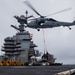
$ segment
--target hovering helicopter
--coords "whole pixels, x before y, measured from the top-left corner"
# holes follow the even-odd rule
[[[26,25],[25,27],[33,28],[34,29],[38,29],[36,30],[40,31],[40,29],[45,28],[50,28],[62,26],[65,27],[66,26],[71,30],[70,26],[71,26],[75,25],[75,21],[71,22],[73,23],[67,22],[61,22],[56,20],[52,18],[45,18],[48,16],[43,16],[37,12],[34,8],[30,3],[31,2],[25,1],[24,3],[29,7],[39,16],[40,16],[40,17],[32,19],[28,19],[34,17],[31,15],[32,16],[27,16],[28,12],[29,11],[24,12],[26,13],[26,17],[22,15],[20,17],[16,16],[14,16],[18,21],[18,22],[22,23]],[[61,11],[51,14],[52,15],[62,12],[72,9],[70,8],[66,9],[65,9]],[[29,21],[31,22],[28,22]]]
[[[65,26],[63,27],[67,26],[70,30],[72,29],[68,26],[72,26],[75,25],[75,21],[71,22],[73,23],[67,22],[61,22],[56,20],[52,18],[46,18],[46,16],[43,16],[38,13],[31,4],[27,1],[24,2],[24,3],[33,10],[36,14],[40,16],[39,18],[36,18],[32,21],[27,24],[27,27],[33,28],[38,30],[38,31],[42,28],[52,28],[54,27]],[[53,14],[52,15],[62,12],[72,9],[70,8],[68,9],[67,9],[57,12]]]

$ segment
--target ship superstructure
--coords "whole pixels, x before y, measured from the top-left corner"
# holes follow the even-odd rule
[[[4,40],[5,42],[3,47],[2,50],[3,51],[5,52],[5,56],[7,56],[9,60],[13,60],[25,62],[25,63],[29,61],[28,59],[35,54],[34,46],[35,47],[37,46],[33,43],[34,42],[30,40],[32,39],[30,33],[26,31],[25,32],[21,32],[16,34],[15,36],[11,37],[4,38],[6,39]]]
[[[5,53],[5,57],[9,58],[8,59],[8,60],[19,61],[17,62],[22,61],[23,63],[27,63],[31,62],[30,59],[32,56],[37,55],[39,54],[36,54],[37,50],[34,50],[34,47],[37,47],[37,45],[33,43],[32,38],[32,33],[31,35],[28,31],[24,30],[24,25],[22,21],[20,21],[20,23],[19,27],[15,27],[14,25],[11,25],[12,27],[20,31],[17,33],[15,33],[17,34],[11,37],[6,37],[4,40],[5,42],[3,46],[2,47],[2,51],[6,52]]]

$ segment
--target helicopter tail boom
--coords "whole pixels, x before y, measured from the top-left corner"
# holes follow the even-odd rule
[[[75,19],[73,22],[74,26],[75,24]]]

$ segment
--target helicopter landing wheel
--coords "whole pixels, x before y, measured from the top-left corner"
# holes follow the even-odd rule
[[[70,26],[69,28],[68,26],[69,30],[71,30]]]
[[[37,29],[37,31],[40,31],[40,29]]]

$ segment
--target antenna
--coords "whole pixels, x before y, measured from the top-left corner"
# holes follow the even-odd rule
[[[26,15],[26,19],[28,15],[28,13],[27,9],[25,13]]]

